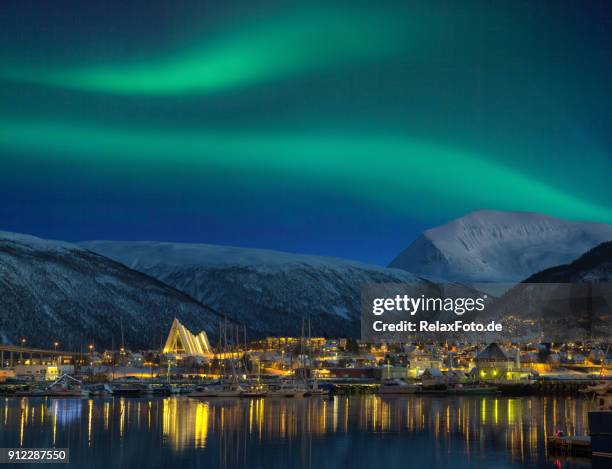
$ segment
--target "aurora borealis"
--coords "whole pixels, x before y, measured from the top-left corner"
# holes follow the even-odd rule
[[[42,5],[35,2],[9,2],[0,15],[0,151],[3,171],[0,192],[0,229],[68,240],[103,239],[148,239],[229,244],[340,256],[385,264],[423,229],[476,209],[529,210],[572,219],[612,222],[612,157],[612,94],[609,89],[612,11],[602,0],[582,7],[580,2],[521,4],[514,2],[474,2],[461,6],[446,2],[397,3],[339,2],[247,2],[243,4],[140,2],[112,5],[60,1]]]
[[[244,24],[232,26],[219,37],[202,38],[193,46],[188,45],[167,57],[149,59],[140,63],[75,66],[56,69],[40,68],[6,70],[3,78],[79,90],[134,95],[208,94],[310,71],[323,67],[332,67],[350,60],[389,55],[396,51],[410,35],[406,25],[394,17],[391,9],[385,13],[372,8],[365,10],[359,8],[343,9],[327,8],[297,8],[277,17],[271,11],[271,19],[264,17],[258,22],[248,21]]]

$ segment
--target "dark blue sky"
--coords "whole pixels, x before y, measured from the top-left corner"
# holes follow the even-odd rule
[[[0,229],[66,240],[109,239],[205,242],[338,256],[386,264],[424,229],[480,208],[534,211],[567,218],[611,222],[612,96],[610,92],[612,11],[609,2],[446,2],[385,2],[375,7],[369,2],[246,2],[242,3],[212,2],[33,2],[4,2],[0,17]]]

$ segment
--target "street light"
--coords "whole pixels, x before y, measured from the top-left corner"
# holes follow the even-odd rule
[[[59,345],[59,342],[55,341],[53,345],[54,347],[54,349],[56,352]]]
[[[95,345],[91,344],[87,347],[89,348],[90,356],[90,367],[93,366],[93,354],[94,346]],[[93,370],[92,371],[93,373]]]
[[[23,345],[24,343],[24,346],[26,342],[26,338],[22,338],[21,341]]]

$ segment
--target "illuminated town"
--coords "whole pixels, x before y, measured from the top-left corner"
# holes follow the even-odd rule
[[[212,346],[205,332],[194,334],[175,318],[161,350],[132,351],[124,346],[116,350],[98,350],[93,343],[83,352],[64,352],[58,340],[50,350],[29,348],[25,337],[20,346],[0,346],[2,393],[6,396],[0,408],[3,425],[19,428],[18,445],[25,448],[34,436],[43,433],[54,448],[73,429],[85,438],[90,449],[114,439],[131,445],[152,444],[159,438],[176,454],[217,446],[218,467],[249,466],[262,445],[301,441],[306,434],[311,438],[333,438],[358,432],[409,435],[427,434],[438,448],[454,447],[478,460],[478,447],[484,443],[502,448],[514,464],[530,464],[540,456],[543,447],[553,452],[560,427],[569,435],[584,435],[590,427],[586,417],[593,406],[590,389],[610,376],[612,361],[608,350],[585,344],[484,344],[480,345],[440,344],[365,343],[354,339],[332,339],[317,337],[272,337],[246,342],[238,327],[224,324],[217,345]],[[300,456],[307,465],[318,462],[306,453]],[[310,441],[300,444],[312,449],[315,444]]]
[[[375,392],[393,381],[413,385],[415,393],[444,392],[457,394],[476,393],[573,394],[612,375],[612,354],[604,347],[586,343],[550,344],[457,344],[369,343],[347,338],[332,339],[317,337],[275,337],[245,341],[240,328],[226,326],[232,333],[232,340],[221,342],[215,347],[211,345],[205,332],[194,335],[175,318],[162,350],[133,351],[124,346],[117,350],[98,350],[92,342],[85,351],[75,352],[63,351],[59,342],[55,342],[53,349],[29,348],[25,337],[20,346],[0,345],[0,391],[6,394],[39,395],[52,382],[64,375],[69,375],[83,384],[81,392],[87,394],[88,388],[98,383],[114,383],[129,382],[142,385],[141,393],[190,393],[196,386],[219,381],[235,379],[246,384],[257,382],[263,384],[286,380],[302,380],[307,389],[313,381],[335,394],[348,393]],[[112,393],[112,386],[105,389]]]

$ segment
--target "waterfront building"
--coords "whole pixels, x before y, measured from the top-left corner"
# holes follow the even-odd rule
[[[55,380],[60,376],[64,374],[70,374],[74,373],[74,366],[70,365],[59,365],[31,364],[23,365],[19,364],[14,366],[14,375],[16,378],[34,381],[48,381]]]
[[[431,353],[415,351],[409,356],[409,367],[408,376],[411,378],[417,378],[421,375],[423,370],[430,368],[442,369],[444,365],[441,358]]]
[[[519,360],[511,358],[497,343],[491,343],[485,349],[478,353],[475,359],[475,367],[471,373],[473,378],[482,381],[515,381],[526,378],[529,374],[529,370],[520,368]]]
[[[424,371],[421,375],[421,379],[422,383],[426,386],[430,386],[446,384],[446,379],[443,373],[437,368],[431,367],[424,370]]]
[[[459,384],[463,383],[467,380],[467,376],[466,375],[463,371],[457,370],[448,370],[444,372],[445,379],[447,384]]]

